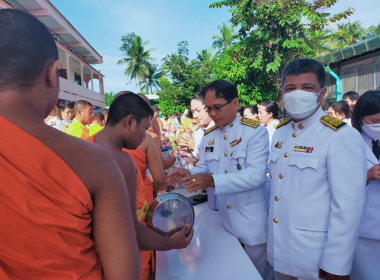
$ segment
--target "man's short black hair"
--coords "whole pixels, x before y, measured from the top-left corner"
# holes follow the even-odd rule
[[[216,98],[222,98],[224,99],[228,102],[230,102],[236,98],[238,98],[238,91],[236,85],[226,80],[222,79],[218,79],[208,84],[202,89],[201,93],[204,97],[205,96],[207,91],[211,89],[215,91],[215,94]]]
[[[58,49],[52,36],[46,27],[35,17],[23,11],[12,9],[0,9],[0,90],[7,88],[30,88],[34,85],[36,80],[44,70],[46,63],[50,60],[54,61],[58,60]]]
[[[160,110],[158,106],[153,106],[152,108],[154,112],[159,112]]]
[[[342,98],[343,100],[348,99],[351,101],[356,101],[358,100],[360,96],[357,92],[353,91],[348,91],[350,92],[346,92],[343,96]]]
[[[319,84],[322,89],[325,85],[325,70],[322,64],[316,60],[307,58],[302,58],[304,59],[298,59],[294,60],[286,65],[282,73],[281,82],[282,87],[284,84],[285,78],[290,75],[298,75],[308,73],[312,73],[316,75]]]
[[[60,110],[64,111],[66,108],[73,109],[74,109],[74,102],[66,100],[61,102],[60,102],[58,106],[60,109]]]
[[[117,97],[113,101],[110,106],[108,115],[107,124],[113,126],[117,124],[122,120],[129,115],[133,115],[139,125],[143,118],[153,117],[153,110],[145,100],[136,94],[130,92],[126,92],[128,93],[121,94]]]

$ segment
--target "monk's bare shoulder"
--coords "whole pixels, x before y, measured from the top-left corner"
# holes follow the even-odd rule
[[[118,176],[119,171],[116,162],[107,150],[96,144],[66,134],[53,128],[47,127],[51,130],[44,132],[40,140],[60,157],[73,171],[81,180],[91,193],[100,187],[105,186],[111,181],[113,180],[112,176]]]

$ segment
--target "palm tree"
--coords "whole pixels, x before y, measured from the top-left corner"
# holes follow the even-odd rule
[[[158,80],[163,76],[165,72],[162,69],[158,68],[158,65],[152,65],[153,69],[150,71],[148,75],[144,77],[145,78],[138,83],[138,84],[142,93],[143,92],[146,94],[153,93],[153,89],[154,87],[157,91],[159,88]]]
[[[360,21],[356,21],[352,23],[350,22],[339,24],[336,26],[338,27],[332,37],[334,38],[333,40],[337,42],[337,47],[341,49],[354,44],[364,39],[365,37],[365,29],[361,26]]]
[[[234,31],[234,26],[232,25],[228,26],[224,23],[223,22],[222,26],[217,26],[220,31],[220,35],[216,34],[211,34],[211,39],[215,41],[213,41],[212,49],[217,49],[215,50],[221,51],[230,47],[235,43],[238,37],[238,36]]]
[[[203,49],[199,52],[197,52],[197,59],[201,64],[205,64],[208,61],[212,60],[214,57],[214,56],[210,49]]]
[[[380,35],[380,24],[379,22],[377,26],[374,25],[369,27],[367,31],[368,31],[367,36],[367,38],[370,38],[375,36]]]
[[[132,33],[122,37],[123,44],[119,49],[124,52],[125,57],[117,62],[118,65],[127,64],[127,67],[125,71],[125,75],[141,83],[149,74],[149,73],[153,71],[153,67],[151,63],[154,59],[150,57],[150,52],[155,49],[150,49],[146,50],[145,48],[149,41],[144,42],[140,37]]]
[[[319,30],[315,30],[309,33],[308,38],[309,36],[309,43],[310,47],[316,51],[318,57],[319,56],[324,55],[331,52],[333,45],[332,47],[331,40],[331,35],[333,31],[329,29],[323,29]]]

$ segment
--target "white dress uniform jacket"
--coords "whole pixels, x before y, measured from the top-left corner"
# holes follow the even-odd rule
[[[354,251],[364,206],[367,164],[364,144],[361,135],[354,129],[335,118],[326,115],[320,107],[313,115],[301,122],[295,123],[290,118],[280,122],[272,140],[271,153],[269,157],[272,181],[269,216],[268,251],[268,261],[274,266],[274,270],[284,274],[305,279],[319,279],[319,268],[336,275],[346,275],[350,274]]]
[[[267,130],[268,130],[269,138],[269,144],[271,148],[271,144],[274,133],[276,130],[277,125],[279,124],[279,120],[278,119],[274,119],[270,124],[266,126]]]
[[[236,117],[232,123],[222,128],[214,127],[206,131],[200,146],[200,160],[197,164],[191,171],[192,174],[200,173],[213,174],[220,215],[224,228],[236,237],[242,243],[248,245],[254,245],[266,243],[268,209],[265,194],[265,169],[269,152],[268,137],[268,133],[265,127],[259,125],[258,121]]]
[[[207,127],[204,127],[202,126],[195,131],[194,134],[193,133],[195,143],[194,154],[198,159],[200,155],[199,147],[201,143],[201,141],[204,135],[205,130],[206,130],[214,126],[215,125],[213,121],[211,121]]]
[[[359,239],[356,247],[351,275],[351,280],[365,280],[380,279],[380,180],[371,180],[366,188],[366,200],[359,233]],[[365,142],[368,168],[369,169],[380,163],[372,152],[372,139],[366,133],[362,132],[362,135]]]

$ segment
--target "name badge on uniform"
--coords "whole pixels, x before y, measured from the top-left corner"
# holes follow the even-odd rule
[[[313,152],[313,147],[301,146],[297,145],[294,147],[294,151],[296,152],[300,152],[311,153]]]
[[[283,142],[279,142],[279,141],[275,144],[275,148],[281,148],[283,144]]]
[[[206,147],[205,150],[205,152],[213,152],[214,147]]]

